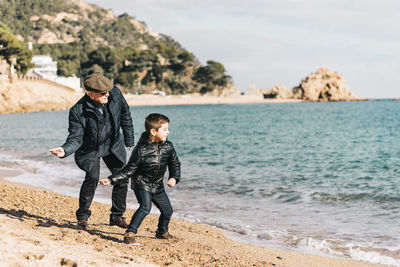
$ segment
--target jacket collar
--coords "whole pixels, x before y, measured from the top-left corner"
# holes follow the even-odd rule
[[[142,144],[141,143],[148,145],[154,145],[163,144],[166,142],[154,142],[150,141],[150,138],[149,140],[147,132],[143,132],[141,135],[140,140],[139,138],[138,144]]]
[[[101,108],[101,104],[99,104],[94,101],[86,94],[84,96],[84,100],[85,106],[87,111],[90,111],[95,112],[100,106]],[[111,91],[110,89],[110,94],[108,98],[108,103],[106,104],[111,104],[109,103],[114,102],[113,92],[112,92],[114,88]]]
[[[87,103],[87,106],[94,109],[97,108],[101,107],[101,104],[98,103],[93,100],[86,94],[85,95],[86,99],[85,99]]]

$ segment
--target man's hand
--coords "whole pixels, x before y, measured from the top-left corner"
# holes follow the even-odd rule
[[[61,147],[56,147],[58,148],[53,148],[49,150],[52,154],[56,156],[61,158],[65,156],[65,152],[63,148]]]
[[[174,187],[176,184],[176,179],[174,178],[170,178],[168,181],[167,185],[170,187]]]
[[[108,179],[101,179],[99,182],[100,184],[105,186],[110,185],[111,185],[111,181]]]

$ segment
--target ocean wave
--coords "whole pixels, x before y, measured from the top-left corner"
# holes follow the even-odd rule
[[[375,193],[347,193],[332,194],[321,192],[315,192],[311,194],[311,199],[314,201],[329,203],[344,203],[349,204],[353,203],[354,204],[359,203],[360,206],[378,205],[386,209],[390,209],[393,204],[396,205],[400,202],[400,197],[396,196],[384,195],[378,195]]]
[[[381,248],[364,247],[348,244],[343,240],[339,239],[326,239],[314,237],[302,237],[290,232],[284,231],[257,231],[247,224],[246,226],[229,223],[221,223],[223,222],[207,219],[209,220],[196,220],[196,222],[206,224],[243,237],[247,242],[256,244],[267,247],[290,247],[294,250],[303,253],[309,253],[327,256],[327,255],[347,258],[379,264],[383,264],[391,266],[400,266],[400,251],[396,250],[389,253],[387,249]],[[235,239],[235,236],[227,235],[231,237]]]
[[[364,199],[369,199],[371,198],[371,194],[367,193],[361,193],[347,194],[343,193],[337,194],[332,194],[320,192],[316,192],[311,194],[311,198],[316,201],[325,202],[342,202],[346,203],[347,202],[356,201]]]
[[[56,158],[50,161],[44,160],[47,156],[35,157],[33,155],[17,154],[12,154],[0,153],[0,167],[5,167],[16,170],[21,171],[20,175],[8,178],[9,181],[45,188],[60,193],[66,193],[72,195],[77,195],[74,190],[77,186],[77,181],[81,180],[84,176],[83,172],[76,167],[72,168],[71,167],[73,163],[71,160],[61,160]]]
[[[398,253],[397,257],[389,256],[384,255],[382,252],[376,251],[372,251],[368,249],[357,247],[355,249],[353,245],[348,245],[350,257],[355,260],[367,261],[368,262],[379,264],[384,264],[390,266],[400,266],[400,253]]]

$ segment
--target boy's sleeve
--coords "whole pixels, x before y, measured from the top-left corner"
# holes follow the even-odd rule
[[[179,183],[181,175],[181,171],[180,166],[181,165],[176,152],[171,142],[171,147],[172,147],[170,155],[168,159],[169,178],[174,178],[176,179],[176,183]]]
[[[128,162],[123,169],[122,169],[116,173],[108,177],[108,179],[110,179],[112,185],[118,184],[132,177],[139,165],[140,159],[140,155],[138,147],[136,146],[134,150],[133,150],[130,158]]]

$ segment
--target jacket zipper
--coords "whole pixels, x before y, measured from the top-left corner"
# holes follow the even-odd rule
[[[160,148],[159,144],[157,144],[157,148],[158,160],[158,166],[157,173],[155,177],[154,181],[156,181],[159,173],[160,165]]]

